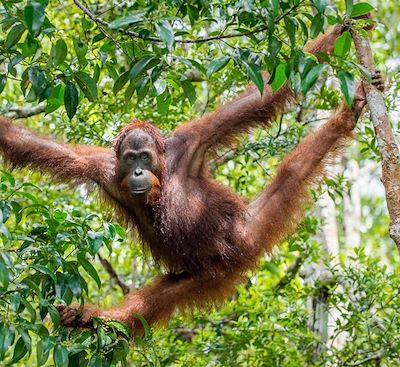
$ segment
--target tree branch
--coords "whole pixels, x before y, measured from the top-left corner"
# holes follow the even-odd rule
[[[353,363],[345,364],[346,367],[354,367],[359,366],[371,361],[377,360],[381,360],[385,354],[383,349],[381,350],[380,350],[376,353],[369,356],[363,359]]]
[[[43,113],[44,111],[45,113],[46,104],[42,103],[35,106],[25,106],[21,107],[17,106],[13,106],[8,109],[9,112],[5,113],[5,117],[13,119],[20,119],[25,118]]]
[[[242,33],[236,33],[224,35],[223,34],[215,36],[206,37],[194,39],[176,39],[175,42],[180,43],[186,44],[191,43],[202,43],[215,40],[220,40],[239,37],[244,36],[249,36],[265,31],[269,28],[269,25],[266,25],[255,30]],[[109,38],[104,32],[104,27],[109,28],[109,23],[103,20],[98,17],[87,8],[78,0],[73,0],[76,6],[84,12],[92,21],[96,23],[104,34]],[[279,23],[280,21],[291,13],[303,3],[306,1],[302,0],[301,1],[287,10],[275,19],[275,23]],[[118,32],[122,33],[135,38],[141,38],[138,33],[132,31],[119,28]],[[161,39],[157,37],[147,37],[146,40],[157,43],[164,43]]]
[[[278,282],[272,289],[276,292],[283,288],[288,284],[289,284],[292,279],[296,276],[304,262],[306,257],[302,256],[298,256],[295,260],[290,266],[287,271],[286,273]]]
[[[128,294],[130,290],[128,286],[119,276],[115,270],[110,262],[104,258],[99,254],[98,253],[98,257],[100,262],[110,276],[120,288],[121,288],[124,295]]]
[[[386,108],[382,94],[376,87],[368,83],[364,77],[363,84],[378,145],[379,152],[381,157],[382,173],[382,181],[385,188],[386,194],[387,205],[390,218],[389,231],[390,236],[396,244],[400,252],[400,176],[399,149],[396,143],[390,124]],[[363,38],[357,30],[351,28],[351,33],[353,38],[360,64],[365,67],[371,74],[375,69],[372,52],[368,38]]]

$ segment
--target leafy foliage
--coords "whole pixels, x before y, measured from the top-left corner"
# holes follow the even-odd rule
[[[55,96],[53,90],[60,88],[67,90],[63,102],[70,120],[75,114],[78,105],[84,95],[91,103],[97,101],[99,90],[103,89],[103,80],[107,77],[113,81],[113,93],[118,93],[125,89],[125,102],[130,101],[135,95],[139,102],[146,97],[155,99],[159,114],[167,114],[174,94],[186,95],[190,103],[196,102],[196,92],[189,74],[193,69],[200,79],[213,81],[230,60],[263,92],[264,86],[261,70],[266,70],[271,74],[270,82],[274,90],[278,90],[287,79],[296,92],[306,94],[316,81],[324,69],[315,58],[302,52],[304,42],[319,35],[326,24],[333,25],[343,22],[338,9],[322,1],[293,0],[289,1],[267,1],[222,3],[218,1],[198,2],[191,4],[181,1],[154,2],[148,1],[106,9],[97,16],[90,9],[92,4],[84,5],[79,3],[86,13],[73,18],[70,25],[78,31],[67,40],[52,22],[57,16],[47,1],[4,1],[4,19],[2,23],[5,39],[0,45],[2,57],[9,65],[6,74],[2,75],[3,84],[7,76],[21,79],[21,89],[27,102],[47,101],[47,111],[52,112],[61,107],[62,99],[60,95]],[[352,18],[360,17],[373,9],[370,4],[347,1],[347,15]],[[349,35],[347,31],[336,43],[336,56],[344,60],[349,50]],[[341,88],[348,101],[352,101],[351,88],[347,83],[351,78],[341,78]],[[337,69],[337,59],[325,56],[326,61]],[[202,49],[202,59],[195,56],[194,49]],[[351,63],[343,60],[347,70]],[[75,98],[78,90],[81,94],[81,98]],[[315,10],[313,15],[306,8]],[[203,35],[206,28],[207,36]]]

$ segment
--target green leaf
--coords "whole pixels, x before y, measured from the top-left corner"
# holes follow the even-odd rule
[[[346,105],[351,106],[352,105],[355,93],[355,89],[356,85],[354,76],[348,72],[346,71],[341,71],[338,73],[338,77],[340,81],[340,87],[345,99]]]
[[[125,91],[124,97],[125,103],[128,103],[131,99],[135,91],[135,83],[133,79],[129,84]]]
[[[67,349],[64,347],[60,345],[56,345],[54,349],[54,362],[57,367],[68,367],[68,363],[69,359],[68,354],[69,353]]]
[[[282,42],[275,37],[273,36],[272,36],[270,37],[269,38],[268,48],[269,56],[272,60],[273,59],[277,56],[282,47]]]
[[[371,74],[368,69],[363,66],[359,64],[356,64],[357,67],[366,79],[367,79],[368,83],[370,83],[372,82],[372,78]]]
[[[31,317],[31,323],[35,323],[36,317],[37,315],[35,310],[29,301],[28,302],[26,298],[21,298],[21,302],[25,307],[29,313]]]
[[[146,339],[150,339],[151,335],[152,335],[150,327],[148,323],[142,315],[136,312],[133,312],[133,316],[137,318],[138,318],[141,323],[143,327],[144,333],[144,338]]]
[[[113,92],[116,94],[122,89],[129,79],[129,71],[127,71],[120,75],[118,79],[115,82],[113,88]]]
[[[102,367],[103,365],[103,361],[101,357],[97,355],[94,355],[91,359],[88,365],[88,367]]]
[[[221,70],[228,64],[231,58],[229,57],[231,56],[224,56],[213,60],[210,64],[207,69],[207,77],[210,77],[212,74]]]
[[[54,325],[54,328],[57,328],[60,324],[60,315],[58,311],[53,305],[49,304],[48,307],[48,312],[51,318]]]
[[[165,20],[155,22],[155,26],[157,31],[160,36],[161,40],[163,41],[166,46],[168,50],[172,50],[175,42],[174,36],[174,32],[169,22]]]
[[[353,0],[345,0],[346,6],[346,14],[349,15],[351,14],[353,7]]]
[[[375,8],[367,2],[361,2],[353,5],[350,15],[351,18],[359,17],[368,13]]]
[[[137,102],[139,102],[144,99],[144,98],[147,94],[150,86],[150,80],[148,77],[144,77],[142,78],[141,78],[137,81],[135,86],[137,93]]]
[[[37,344],[36,350],[37,366],[39,367],[43,365],[47,361],[49,356],[49,352],[48,350],[46,351],[43,344],[44,344],[42,340],[40,340]]]
[[[156,93],[157,96],[162,94],[166,89],[167,85],[167,83],[165,79],[158,79],[153,83]]]
[[[109,28],[113,29],[117,29],[125,26],[135,24],[143,21],[143,18],[146,13],[145,11],[138,11],[134,13],[120,18],[116,19],[109,24]]]
[[[63,105],[64,99],[64,85],[62,84],[58,84],[53,90],[51,96],[47,99],[47,103],[45,111],[46,114],[50,113],[56,110]]]
[[[318,36],[323,30],[324,22],[324,18],[321,14],[317,14],[312,20],[311,24],[310,33],[311,38],[314,38]]]
[[[285,17],[284,20],[285,24],[285,28],[290,40],[290,42],[292,46],[296,44],[296,25],[293,19],[289,17]]]
[[[278,266],[274,263],[269,261],[267,262],[266,262],[264,266],[265,268],[266,269],[273,274],[278,276],[280,275],[280,271]]]
[[[35,38],[30,34],[29,33],[25,40],[22,44],[21,47],[21,51],[24,58],[30,57],[35,55],[39,47],[39,44]]]
[[[95,232],[91,231],[88,231],[87,234],[87,240],[90,250],[90,252],[93,256],[96,255],[103,243],[103,237],[102,233]]]
[[[193,105],[195,103],[196,99],[196,93],[195,89],[193,85],[190,81],[186,80],[180,82],[184,91],[185,97],[188,98],[189,102]]]
[[[261,94],[262,96],[264,89],[264,81],[260,69],[257,65],[253,64],[249,64],[245,62],[245,66],[249,77],[257,87]]]
[[[38,34],[43,23],[45,19],[45,15],[44,8],[42,4],[38,2],[32,2],[27,4],[24,9],[24,18],[29,31],[34,36]]]
[[[157,105],[157,111],[162,115],[163,115],[167,114],[169,107],[172,101],[172,99],[170,94],[167,89],[164,93],[156,97]]]
[[[130,330],[129,327],[125,324],[119,321],[114,320],[112,321],[108,321],[107,324],[109,326],[117,331],[126,337],[129,338],[130,334]]]
[[[48,87],[48,83],[46,75],[44,71],[35,66],[29,68],[28,73],[29,81],[30,81],[35,92],[37,97],[41,97],[44,93]]]
[[[324,13],[326,8],[329,3],[329,1],[325,0],[315,0],[311,1],[313,2],[319,13]]]
[[[78,254],[78,259],[79,263],[84,269],[95,281],[98,287],[101,288],[101,282],[98,274],[96,270],[93,266],[84,256],[85,255],[80,254],[79,256]]]
[[[279,90],[283,85],[287,79],[286,72],[286,65],[288,64],[281,62],[276,68],[273,74],[273,79],[271,85],[272,90],[275,92]]]
[[[56,284],[57,281],[56,276],[54,272],[44,266],[39,264],[34,264],[36,265],[32,265],[32,269],[33,268],[38,271],[49,276]]]
[[[8,364],[7,366],[10,366],[14,364],[20,360],[25,356],[28,351],[27,347],[22,337],[20,337],[16,343],[14,349],[13,356],[11,360]]]
[[[10,346],[14,343],[15,334],[15,330],[14,327],[9,327],[8,325],[4,325],[0,330],[0,360],[4,359],[4,357],[5,353],[9,351]]]
[[[350,32],[346,31],[343,34],[337,38],[335,44],[335,54],[340,57],[343,57],[347,55],[350,50],[351,46],[352,38]]]
[[[119,362],[125,360],[129,352],[129,345],[127,341],[121,339],[121,341],[120,339],[115,347],[114,346],[113,353],[113,363],[117,364]]]
[[[308,91],[315,83],[322,72],[326,67],[326,65],[324,64],[319,64],[315,66],[307,73],[307,74],[304,80],[303,78],[301,85],[302,85],[302,92],[305,96]]]
[[[58,40],[57,40],[56,44],[52,46],[50,54],[50,59],[53,65],[57,66],[63,63],[66,58],[68,51],[67,45],[66,44],[64,40],[60,39]]]
[[[7,290],[7,289],[9,285],[9,274],[8,270],[6,266],[3,262],[0,261],[0,284],[3,289],[3,290]]]
[[[64,103],[67,114],[70,120],[73,118],[76,113],[77,109],[78,103],[79,98],[77,89],[74,83],[70,82],[69,81],[66,85],[64,95]]]
[[[97,86],[93,79],[86,73],[82,71],[78,71],[74,73],[74,78],[82,91],[89,100],[89,101],[93,102],[97,97]]]
[[[271,3],[274,17],[276,17],[278,15],[280,7],[280,0],[272,0]]]
[[[74,49],[79,61],[81,61],[80,62],[84,60],[88,50],[88,46],[83,42],[79,39],[74,39],[73,42]]]
[[[153,55],[148,55],[146,56],[145,56],[135,64],[132,68],[129,73],[129,79],[131,80],[135,78],[141,73],[153,67],[158,64],[160,60]]]
[[[7,37],[5,42],[5,46],[8,50],[10,48],[18,42],[22,36],[26,28],[25,27],[23,24],[16,24],[16,25],[12,27],[7,35]]]
[[[6,84],[7,80],[7,76],[4,74],[0,74],[0,94],[4,91]]]

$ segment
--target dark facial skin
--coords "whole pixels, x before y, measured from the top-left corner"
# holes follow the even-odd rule
[[[152,176],[159,176],[160,166],[155,143],[151,136],[143,130],[137,129],[128,134],[121,145],[120,166],[121,172],[125,182],[125,185],[133,195],[140,195],[148,193],[152,186]]]

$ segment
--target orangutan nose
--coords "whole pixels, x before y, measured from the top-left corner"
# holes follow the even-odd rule
[[[138,177],[142,175],[143,175],[143,170],[140,168],[136,168],[134,172],[135,176]]]

